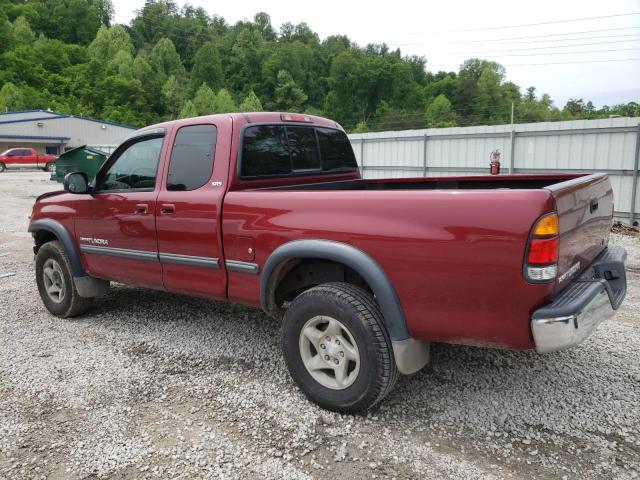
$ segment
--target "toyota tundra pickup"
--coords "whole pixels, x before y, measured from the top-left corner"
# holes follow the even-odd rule
[[[260,307],[271,316],[282,317],[281,344],[288,371],[305,394],[320,406],[340,412],[362,412],[379,402],[392,388],[399,373],[412,374],[428,363],[431,341],[519,350],[534,349],[541,353],[565,349],[579,344],[621,305],[626,293],[625,250],[607,246],[614,208],[611,184],[606,174],[551,174],[363,180],[347,136],[336,122],[315,116],[281,113],[215,114],[159,124],[136,131],[120,145],[92,180],[79,173],[66,174],[63,191],[45,194],[36,200],[29,227],[34,239],[36,281],[43,303],[52,314],[65,318],[87,312],[94,298],[107,292],[111,281]]]
[[[56,156],[47,154],[39,154],[34,148],[24,148],[11,148],[0,154],[0,172],[3,172],[7,169],[19,169],[23,168],[36,169],[41,169],[47,171],[55,171],[55,166]]]

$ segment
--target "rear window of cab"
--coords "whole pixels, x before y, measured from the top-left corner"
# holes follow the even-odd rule
[[[240,177],[244,179],[271,177],[280,177],[309,174],[350,172],[359,169],[350,143],[345,133],[340,130],[322,127],[285,125],[257,125],[244,128],[240,161]]]

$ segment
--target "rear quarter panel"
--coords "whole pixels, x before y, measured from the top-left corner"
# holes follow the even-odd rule
[[[393,191],[272,191],[231,191],[225,198],[223,225],[224,244],[228,245],[238,236],[254,238],[256,263],[262,267],[272,251],[285,242],[300,239],[326,239],[348,243],[364,251],[380,264],[396,288],[412,337],[425,340],[524,349],[533,346],[529,325],[530,315],[535,308],[549,301],[553,286],[527,284],[522,275],[522,265],[526,242],[532,225],[539,216],[554,209],[550,192],[541,190]],[[227,291],[230,300],[255,305],[259,302],[260,277],[231,272]]]

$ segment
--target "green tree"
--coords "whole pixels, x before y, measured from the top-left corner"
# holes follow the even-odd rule
[[[216,113],[217,104],[217,100],[216,95],[210,87],[204,82],[197,91],[193,100],[193,104],[197,115],[206,115]]]
[[[126,78],[134,78],[134,72],[133,68],[134,60],[132,56],[129,52],[124,50],[119,50],[108,63],[106,67],[107,71],[121,75]]]
[[[506,72],[505,68],[497,62],[476,58],[466,60],[461,66],[459,73],[460,79],[469,79],[478,82],[483,73],[488,70],[497,76],[500,81],[504,79]]]
[[[21,90],[12,83],[7,82],[0,89],[0,111],[14,111],[22,109],[25,107],[24,96]]]
[[[527,88],[526,92],[527,92],[524,98],[525,101],[527,101],[531,102],[536,101],[536,88],[532,86],[531,86]]]
[[[504,66],[482,58],[469,58],[455,71],[428,72],[426,58],[406,55],[381,43],[359,46],[344,35],[333,35],[323,40],[306,24],[284,23],[277,34],[267,13],[259,12],[251,19],[229,24],[223,18],[187,4],[178,7],[177,0],[147,0],[128,26],[111,25],[114,10],[111,0],[0,0],[0,86],[11,83],[20,93],[6,87],[8,95],[26,108],[56,108],[66,112],[91,115],[138,125],[148,124],[185,114],[259,110],[262,106],[270,110],[292,110],[331,117],[349,129],[404,129],[455,123],[465,125],[508,122],[513,102],[517,121],[542,121],[639,115],[638,101],[598,108],[587,99],[571,99],[564,108],[557,109],[548,95],[538,95],[533,87],[522,93],[517,85],[507,80]]]
[[[198,113],[196,108],[194,104],[191,100],[187,100],[184,104],[179,114],[179,118],[190,118],[198,116]]]
[[[482,72],[477,83],[477,90],[473,105],[474,109],[469,116],[473,119],[474,123],[497,123],[504,120],[507,113],[505,102],[503,102],[501,87],[501,77],[494,69],[486,68]]]
[[[256,94],[251,90],[244,99],[239,106],[239,111],[244,112],[259,112],[263,110],[262,104]]]
[[[176,118],[180,111],[184,98],[184,89],[180,86],[178,81],[174,75],[170,75],[164,84],[161,92],[166,104],[168,113],[170,114],[171,118]]]
[[[10,23],[5,13],[0,9],[0,54],[8,50],[12,47],[13,39],[12,25]]]
[[[229,91],[225,89],[221,89],[216,96],[215,107],[215,111],[212,113],[229,113],[237,111],[238,109]]]
[[[112,20],[115,14],[114,8],[113,4],[111,0],[93,0],[93,4],[97,12],[99,20],[101,24],[106,26],[110,26]]]
[[[455,76],[455,74],[445,74],[443,76],[427,83],[424,88],[425,99],[427,104],[429,104],[438,96],[442,94],[449,98],[453,98],[456,94],[459,84],[458,80]]]
[[[145,57],[142,53],[138,53],[133,62],[131,68],[131,72],[132,78],[136,79],[141,85],[141,91],[139,96],[136,100],[139,110],[141,118],[149,118],[153,121],[159,120],[159,116],[164,112],[163,99],[158,93],[161,89],[163,84],[158,76],[154,73],[153,69]]]
[[[135,44],[139,49],[148,44],[155,44],[163,37],[169,37],[175,26],[175,20],[178,14],[178,8],[176,2],[169,0],[147,0],[144,6],[132,20],[130,29]]]
[[[196,88],[204,83],[213,89],[220,88],[223,82],[223,72],[221,60],[221,56],[216,46],[213,42],[206,42],[198,51],[195,56],[194,64],[191,73],[191,82]]]
[[[578,99],[572,98],[567,101],[564,110],[570,113],[574,117],[580,118],[584,115],[585,111],[585,104],[582,98]]]
[[[105,63],[114,57],[116,53],[122,51],[132,55],[134,50],[129,35],[121,25],[110,27],[102,26],[98,31],[95,38],[88,46],[88,52],[91,59],[99,63]]]
[[[132,67],[132,75],[141,82],[149,80],[153,74],[153,70],[151,66],[144,56],[139,53],[133,62]]]
[[[277,109],[288,111],[302,111],[303,105],[307,100],[307,96],[301,88],[295,82],[287,70],[282,70],[278,72],[277,81],[277,85],[275,89],[275,100],[274,104]]]
[[[451,127],[456,125],[455,120],[455,115],[453,111],[451,102],[449,100],[444,94],[440,94],[431,102],[426,111],[425,118],[427,126],[439,128],[442,127]]]
[[[482,109],[488,105],[486,101],[488,96],[492,95],[491,89],[491,85],[496,83],[500,85],[504,78],[506,73],[504,67],[496,62],[475,58],[465,60],[461,66],[458,75],[458,88],[456,93],[452,100],[455,109],[459,111],[465,119],[467,123],[487,122],[488,113]],[[484,98],[480,100],[477,98],[480,94],[479,89],[479,84],[482,74],[486,71],[484,82],[484,90],[482,94]],[[476,104],[480,104],[482,112],[475,111]]]
[[[231,55],[227,62],[225,76],[228,85],[235,91],[247,91],[250,89],[256,90],[259,85],[261,67],[267,52],[265,48],[264,39],[259,31],[250,29],[246,27],[240,30],[231,48]]]
[[[31,45],[35,41],[36,37],[32,30],[28,21],[23,17],[18,17],[13,23],[12,29],[13,31],[13,41],[18,45]]]
[[[87,45],[93,40],[100,26],[110,24],[110,19],[113,14],[113,7],[109,0],[29,0],[29,7],[23,9],[24,14],[35,31],[43,34],[48,38],[68,43]]]
[[[254,17],[254,23],[256,27],[260,33],[263,39],[268,41],[272,41],[276,40],[276,33],[271,24],[271,18],[267,13],[263,12],[257,12]]]
[[[156,43],[151,52],[150,57],[150,63],[159,76],[164,80],[170,76],[184,76],[185,71],[178,54],[172,41],[167,38],[162,38]]]
[[[355,133],[365,133],[369,131],[369,127],[367,123],[365,122],[358,122],[358,123],[353,131]]]

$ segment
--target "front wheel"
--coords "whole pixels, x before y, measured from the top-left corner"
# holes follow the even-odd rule
[[[49,162],[51,163],[47,163],[46,166],[45,171],[50,172],[55,172],[55,163],[53,162]]]
[[[374,406],[390,392],[396,381],[398,374],[393,355],[390,340],[386,331],[382,314],[373,297],[363,289],[347,283],[327,283],[310,289],[299,295],[288,308],[284,318],[282,336],[282,346],[286,363],[292,377],[308,398],[323,408],[343,413],[360,413]]]
[[[61,244],[57,241],[51,241],[41,246],[36,256],[36,281],[40,295],[45,306],[52,314],[62,318],[77,316],[89,310],[93,303],[93,299],[81,297],[78,293],[72,278],[69,260]]]

